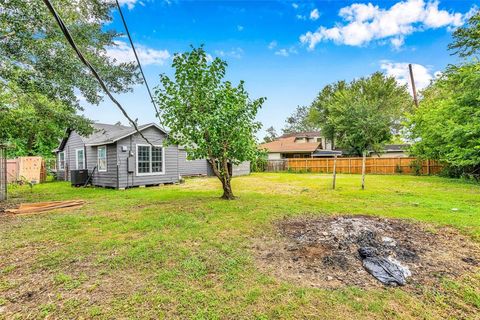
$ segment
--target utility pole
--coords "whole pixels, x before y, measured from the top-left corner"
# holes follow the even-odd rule
[[[416,89],[413,72],[413,69],[412,64],[409,64],[408,67],[409,67],[409,71],[412,88],[413,94],[414,102],[417,108],[418,106],[418,101]]]

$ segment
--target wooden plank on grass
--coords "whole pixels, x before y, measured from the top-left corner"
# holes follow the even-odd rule
[[[18,209],[8,209],[4,212],[16,214],[31,213],[44,212],[64,208],[75,208],[83,206],[86,202],[83,200],[72,200],[68,201],[53,201],[49,202],[31,203],[21,204]]]

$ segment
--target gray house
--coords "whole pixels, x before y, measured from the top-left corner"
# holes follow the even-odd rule
[[[154,123],[138,126],[139,130],[148,142],[132,127],[128,126],[95,123],[93,127],[95,132],[86,138],[73,131],[68,129],[66,136],[61,142],[56,152],[57,162],[57,179],[71,181],[71,170],[78,170],[87,169],[92,178],[92,185],[121,189],[138,186],[142,186],[175,183],[183,176],[213,176],[213,171],[206,159],[194,160],[189,160],[185,150],[175,145],[164,146],[164,141],[167,135],[165,131]],[[250,174],[250,164],[246,162],[237,166],[233,166],[232,171],[233,176]]]

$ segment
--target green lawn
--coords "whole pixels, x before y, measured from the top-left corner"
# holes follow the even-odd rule
[[[360,175],[338,175],[336,191],[330,189],[331,177],[326,174],[258,174],[234,179],[233,186],[238,199],[234,201],[220,200],[220,184],[213,178],[189,179],[185,184],[121,191],[98,188],[72,188],[66,183],[54,182],[36,186],[10,188],[10,202],[73,199],[85,199],[88,203],[81,209],[15,217],[0,216],[0,318],[115,318],[274,319],[332,318],[341,319],[413,319],[480,318],[480,274],[467,274],[458,279],[442,279],[436,286],[373,289],[365,290],[354,287],[334,290],[315,289],[277,279],[256,267],[252,252],[253,239],[277,233],[271,222],[284,217],[303,215],[363,214],[413,219],[435,226],[450,225],[480,243],[480,186],[437,177],[391,176],[367,176],[367,190],[360,191]]]

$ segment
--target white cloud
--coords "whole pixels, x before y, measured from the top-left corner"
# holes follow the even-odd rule
[[[268,46],[268,50],[269,48],[270,50],[275,48],[278,44],[277,41],[274,40],[270,42]]]
[[[237,25],[237,30],[241,32],[242,31],[244,30],[244,26],[240,25]]]
[[[389,76],[393,76],[399,84],[403,85],[407,84],[409,88],[409,93],[412,94],[409,70],[408,63],[402,62],[393,62],[385,60],[386,61],[381,61],[380,69],[384,70],[385,74]],[[432,73],[428,68],[422,65],[418,64],[412,64],[412,68],[414,76],[417,92],[425,88],[429,85],[431,81],[439,75],[439,72]]]
[[[291,47],[287,49],[283,48],[276,51],[275,50],[275,55],[286,57],[287,57],[291,54],[296,54],[298,53],[295,47]]]
[[[310,19],[315,21],[316,20],[320,17],[320,14],[317,8],[313,9],[310,13]]]
[[[288,49],[283,49],[285,48],[278,50],[275,52],[275,55],[283,56],[285,57],[289,55],[288,51],[286,50]]]
[[[229,51],[217,50],[215,50],[215,54],[218,56],[223,57],[230,57],[238,59],[242,58],[244,52],[242,48],[238,47],[239,48],[234,48]]]
[[[162,65],[171,57],[170,53],[166,50],[158,50],[154,49],[141,45],[136,44],[135,47],[140,61],[143,66],[150,65]],[[126,43],[122,41],[115,41],[115,46],[107,48],[107,55],[113,59],[114,59],[116,63],[122,63],[135,61],[135,57],[133,51],[130,46]]]
[[[399,37],[391,38],[390,42],[392,46],[394,49],[398,50],[403,46],[404,42],[404,37],[402,36]]]
[[[297,14],[296,17],[298,20],[305,20],[308,18],[306,16],[299,14]]]
[[[298,9],[299,5],[296,3],[292,3],[292,7],[295,9]]]
[[[403,44],[405,36],[410,34],[428,29],[434,29],[443,27],[454,28],[461,26],[465,22],[466,15],[439,9],[439,1],[434,1],[426,2],[423,0],[404,0],[396,3],[389,8],[381,8],[371,3],[365,4],[356,3],[340,9],[339,14],[343,21],[330,28],[321,25],[314,33],[310,31],[300,36],[300,41],[304,44],[308,45],[309,50],[313,50],[318,43],[322,41],[334,41],[335,43],[353,46],[362,46],[377,40],[389,40],[393,47],[398,49]]]
[[[126,5],[129,10],[132,10],[135,6],[138,1],[136,0],[118,0],[118,1],[121,6]],[[113,0],[112,2],[114,2]]]

